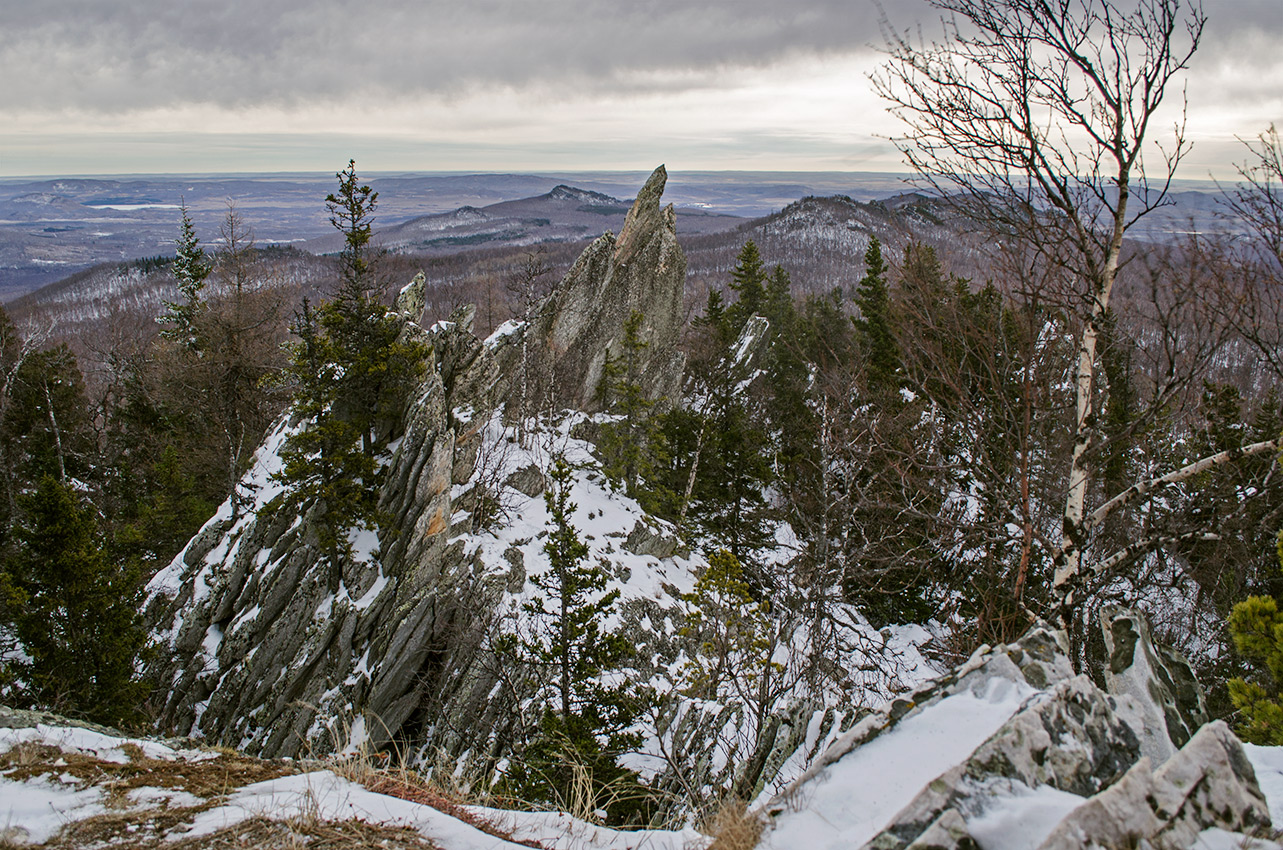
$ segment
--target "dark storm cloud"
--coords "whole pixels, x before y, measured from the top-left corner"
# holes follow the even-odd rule
[[[356,94],[459,95],[479,87],[508,86],[597,91],[694,84],[725,66],[762,65],[788,56],[860,49],[878,39],[878,11],[870,0],[755,0],[596,2],[589,0],[456,0],[448,3],[417,0],[231,0],[188,2],[153,0],[0,0],[4,37],[0,45],[0,72],[8,82],[0,92],[0,107],[120,109],[200,103],[274,106]]]

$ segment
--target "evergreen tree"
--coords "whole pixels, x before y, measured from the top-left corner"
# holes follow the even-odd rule
[[[594,807],[605,806],[612,823],[635,820],[645,812],[645,794],[634,773],[618,766],[617,756],[640,743],[640,735],[626,731],[645,705],[645,697],[627,682],[604,684],[603,675],[617,673],[633,654],[632,645],[622,633],[604,631],[601,625],[613,615],[620,591],[606,590],[607,576],[599,565],[588,562],[589,549],[570,519],[576,507],[570,499],[573,471],[563,458],[554,459],[544,500],[549,513],[548,534],[543,550],[549,559],[549,570],[530,579],[539,593],[523,606],[539,625],[519,642],[520,655],[549,684],[553,696],[541,719],[539,733],[511,768],[505,783],[510,793],[532,802],[565,804],[577,783],[587,779]]]
[[[624,484],[626,494],[633,498],[639,496],[639,484],[652,476],[655,425],[649,413],[654,403],[645,397],[640,381],[641,356],[648,344],[639,336],[644,315],[635,309],[623,326],[622,357],[608,360],[603,372],[603,393],[609,411],[621,417],[616,421],[604,423],[601,430],[600,449],[604,457],[603,470],[608,479]]]
[[[379,430],[398,418],[406,391],[421,376],[426,350],[421,344],[400,339],[401,326],[397,316],[379,301],[380,287],[373,270],[371,248],[373,216],[379,194],[359,182],[351,159],[347,169],[336,174],[340,189],[325,198],[332,226],[344,235],[345,244],[339,256],[340,284],[334,298],[321,306],[318,319],[329,356],[337,368],[331,373],[339,385],[335,398],[343,416],[358,430],[364,452],[374,454]]]
[[[140,592],[138,569],[114,565],[100,546],[92,514],[73,489],[46,474],[33,494],[22,498],[25,520],[18,530],[18,548],[8,583],[13,627],[30,660],[13,663],[37,705],[107,723],[136,721],[146,687],[135,678],[135,665],[147,638],[137,608]]]
[[[331,590],[338,589],[344,563],[353,555],[346,530],[357,525],[376,526],[379,521],[375,457],[360,446],[364,431],[353,421],[335,412],[343,387],[331,342],[325,335],[316,314],[305,300],[292,328],[297,340],[291,347],[288,372],[295,384],[294,409],[309,424],[288,438],[280,454],[285,465],[275,478],[288,486],[275,509],[296,511],[308,504],[317,504],[320,540],[329,562],[328,583]]]
[[[372,190],[369,185],[362,185],[356,174],[354,160],[350,158],[348,167],[335,174],[339,181],[339,191],[326,195],[326,206],[330,216],[330,224],[344,236],[344,246],[339,254],[340,270],[344,286],[351,285],[361,292],[368,292],[370,279],[372,275],[370,252],[373,230],[374,212],[377,206],[378,192]]]
[[[196,351],[203,347],[198,325],[198,319],[203,309],[201,293],[212,270],[212,264],[201,246],[184,202],[180,206],[180,233],[175,242],[177,251],[172,270],[183,300],[164,303],[169,312],[161,321],[169,326],[161,332],[163,336],[190,350]]]
[[[1235,606],[1229,618],[1228,626],[1237,651],[1261,668],[1269,687],[1237,677],[1228,682],[1230,698],[1242,719],[1237,731],[1243,739],[1254,744],[1276,746],[1283,745],[1283,614],[1274,598],[1266,596],[1252,596]],[[1278,558],[1283,564],[1283,535],[1279,536]]]
[[[744,578],[741,564],[729,551],[722,549],[709,554],[707,567],[699,577],[692,592],[682,595],[681,599],[689,606],[686,621],[679,633],[695,642],[684,671],[688,692],[696,698],[718,700],[725,688],[742,698],[751,698],[760,683],[760,677],[780,672],[780,666],[771,659],[771,627],[768,604],[755,600],[751,588]]]
[[[888,268],[882,256],[880,241],[872,236],[865,257],[866,273],[857,286],[854,300],[861,314],[854,321],[868,361],[868,377],[871,387],[884,388],[893,385],[900,362],[898,346],[895,338],[887,276]]]
[[[738,299],[729,309],[727,315],[730,322],[732,335],[738,334],[750,317],[762,311],[766,298],[767,272],[758,248],[753,241],[749,240],[744,245],[737,258],[737,263],[732,272],[730,287],[738,295]]]
[[[309,424],[288,439],[281,453],[286,465],[276,477],[288,486],[277,507],[297,510],[308,503],[317,505],[321,540],[329,563],[329,587],[338,588],[344,563],[353,557],[347,531],[355,526],[377,527],[382,521],[377,506],[380,483],[377,456],[398,421],[406,395],[423,372],[428,351],[422,343],[402,337],[398,316],[378,301],[369,255],[373,213],[378,193],[359,183],[351,159],[346,170],[338,173],[339,191],[326,197],[332,225],[344,235],[345,245],[340,255],[341,282],[336,297],[314,312],[306,300],[292,327],[296,340],[291,346],[288,372],[294,383],[294,406]]]
[[[800,461],[812,451],[815,439],[813,417],[808,404],[808,389],[812,379],[812,372],[807,360],[808,332],[794,305],[791,280],[787,272],[777,264],[770,278],[763,315],[770,322],[771,342],[765,363],[766,393],[766,412],[774,445],[774,466],[780,478],[787,482],[796,480]]]

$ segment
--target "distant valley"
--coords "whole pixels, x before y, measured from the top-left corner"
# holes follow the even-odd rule
[[[177,175],[0,180],[0,301],[7,301],[97,264],[172,254],[180,204],[185,203],[203,241],[214,243],[229,202],[234,203],[260,244],[290,244],[320,253],[337,248],[322,199],[335,188],[333,174],[257,175]],[[419,252],[439,253],[482,244],[552,242],[591,237],[622,224],[624,210],[647,174],[620,172],[583,172],[539,175],[501,174],[374,174],[367,177],[379,194],[377,225],[380,235]],[[733,228],[740,220],[769,214],[806,195],[844,194],[863,201],[895,194],[904,188],[901,175],[866,173],[701,172],[674,175],[669,196],[681,214],[683,233]],[[585,213],[565,197],[540,198],[562,185],[607,198]],[[517,206],[483,213],[488,218],[526,219],[487,229],[475,222],[471,211],[513,202]],[[455,213],[455,220],[423,218]]]
[[[203,241],[214,246],[229,203],[235,204],[259,245],[291,245],[317,255],[336,251],[340,242],[328,222],[323,199],[334,188],[332,174],[259,174],[255,175],[178,175],[0,180],[0,301],[5,302],[98,265],[173,254],[180,205],[185,203]],[[376,238],[389,250],[412,255],[439,256],[483,249],[564,245],[580,242],[621,226],[629,203],[646,175],[641,172],[579,172],[555,174],[374,174],[367,179],[379,193]],[[844,196],[859,202],[890,198],[912,189],[900,174],[864,172],[676,172],[667,192],[679,215],[678,232],[686,237],[728,232],[808,196]],[[1171,206],[1151,215],[1141,232],[1153,237],[1217,223],[1216,187],[1204,181],[1184,181]]]

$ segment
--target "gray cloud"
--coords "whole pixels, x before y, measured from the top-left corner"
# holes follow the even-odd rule
[[[9,173],[218,168],[328,167],[359,149],[390,167],[506,167],[505,161],[607,167],[610,162],[649,165],[652,158],[672,150],[713,168],[726,162],[857,168],[891,148],[871,138],[897,133],[897,124],[876,107],[860,74],[811,79],[812,65],[788,64],[798,58],[869,54],[881,41],[878,6],[871,0],[399,0],[0,0],[0,111],[32,120],[0,122],[0,168]],[[1283,125],[1283,22],[1279,0],[1204,0],[1209,23],[1189,81],[1190,130],[1202,154],[1237,149],[1232,136],[1252,136],[1273,120]],[[920,21],[927,37],[939,33],[938,15],[927,0],[882,0],[897,29]],[[170,127],[165,113],[136,116],[121,113],[189,107]],[[645,115],[647,147],[641,150],[631,122]],[[791,87],[755,92],[777,72]],[[681,115],[675,103],[699,114]]]
[[[391,94],[448,96],[487,86],[548,86],[594,92],[673,84],[644,78],[668,73],[707,74],[725,66],[761,66],[791,55],[859,49],[878,38],[878,14],[871,0],[716,0],[700,3],[669,0],[617,4],[580,0],[473,0],[469,3],[407,0],[224,0],[217,2],[62,0],[1,0],[0,16],[5,22],[0,71],[8,82],[0,96],[0,107],[86,108],[107,111],[201,102],[233,107],[258,104],[285,105],[316,98]]]

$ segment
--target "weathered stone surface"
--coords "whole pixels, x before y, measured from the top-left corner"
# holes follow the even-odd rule
[[[1016,787],[1031,789],[1045,785],[1086,798],[1108,786],[1132,766],[1141,753],[1135,731],[1114,712],[1113,701],[1083,676],[1059,683],[1047,692],[1032,699],[964,762],[954,767],[924,788],[869,846],[885,850],[910,846],[949,810],[971,814],[983,811],[995,793],[1009,794]]]
[[[675,398],[680,386],[684,360],[676,348],[683,322],[681,306],[685,282],[686,258],[676,238],[675,217],[670,208],[660,209],[660,202],[667,176],[663,166],[658,167],[640,191],[617,238],[606,233],[586,249],[554,292],[539,305],[530,326],[525,329],[526,341],[564,407],[592,412],[599,408],[599,389],[606,360],[623,357],[623,325],[635,311],[641,314],[639,383],[648,399]]]
[[[1208,719],[1202,693],[1187,660],[1174,650],[1156,645],[1151,638],[1145,618],[1136,611],[1109,605],[1100,613],[1102,630],[1110,660],[1106,673],[1107,690],[1114,695],[1128,695],[1134,700],[1141,717],[1138,725],[1142,727],[1142,751],[1156,765],[1163,762],[1188,741]]]
[[[545,475],[536,466],[530,465],[517,470],[505,479],[504,485],[512,488],[528,496],[532,497],[541,495],[545,488]]]
[[[822,781],[831,766],[851,752],[895,730],[907,718],[965,688],[984,688],[996,678],[1026,684],[1037,689],[1004,724],[968,756],[928,782],[900,812],[885,812],[886,826],[863,846],[868,850],[905,850],[909,848],[978,848],[1001,838],[1006,847],[1009,831],[1035,810],[1033,830],[1010,846],[1039,846],[1044,850],[1133,847],[1154,850],[1186,850],[1217,829],[1221,838],[1242,837],[1242,846],[1258,846],[1248,836],[1278,836],[1271,829],[1267,805],[1242,746],[1222,722],[1206,724],[1156,771],[1142,749],[1143,723],[1162,720],[1162,714],[1147,715],[1133,694],[1110,694],[1096,687],[1087,676],[1072,676],[1061,634],[1040,623],[1016,645],[979,649],[965,665],[866,718],[834,742],[801,778],[758,810],[773,819],[809,797],[808,782]],[[1144,651],[1170,666],[1172,658],[1150,643],[1145,620],[1133,612],[1114,612],[1106,624],[1128,621],[1117,633],[1127,637],[1128,660]],[[795,847],[782,832],[772,846]],[[1201,694],[1191,694],[1187,704],[1201,706]],[[1047,816],[1065,813],[1058,824]]]
[[[965,821],[957,811],[950,809],[945,812],[908,846],[908,850],[980,850],[979,846],[968,830]]]
[[[1092,798],[1065,818],[1040,846],[1042,850],[1075,850],[1086,847],[1110,848],[1147,846],[1159,850],[1184,850],[1194,847],[1200,833],[1212,827],[1248,834],[1270,824],[1267,805],[1256,783],[1255,774],[1237,739],[1221,721],[1205,725],[1183,748],[1154,773],[1149,758],[1142,758],[1118,783]]]
[[[682,546],[676,535],[668,534],[639,519],[621,545],[623,549],[634,554],[646,556],[651,556],[663,559],[672,557]]]

